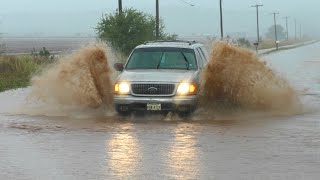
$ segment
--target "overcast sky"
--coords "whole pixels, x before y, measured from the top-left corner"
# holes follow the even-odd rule
[[[77,33],[90,34],[95,34],[94,28],[101,17],[102,13],[110,13],[116,10],[118,0],[0,0],[0,32],[10,35],[30,35],[35,33],[39,33],[45,35],[73,35]],[[273,17],[270,13],[274,11],[280,12],[277,18],[278,23],[285,25],[284,16],[290,16],[289,23],[289,32],[293,36],[294,28],[293,18],[297,18],[298,26],[302,23],[303,32],[316,34],[320,29],[320,24],[311,20],[317,20],[320,14],[319,8],[320,4],[320,0],[223,0],[225,33],[228,34],[239,32],[254,36],[256,32],[255,11],[251,6],[258,2],[264,5],[260,10],[261,30],[263,34],[273,22]],[[196,5],[192,7],[184,3],[180,0],[160,0],[160,14],[165,23],[167,32],[174,33],[181,35],[204,34],[219,34],[219,0],[184,0]],[[154,14],[155,10],[155,0],[123,0],[123,7],[132,7],[148,13]]]

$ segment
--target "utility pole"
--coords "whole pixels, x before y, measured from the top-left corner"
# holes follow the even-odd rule
[[[273,13],[272,13],[274,17],[274,21],[275,33],[275,38],[276,48],[278,51],[278,43],[277,30],[276,16],[276,15],[280,13],[275,12]]]
[[[223,22],[222,7],[222,0],[220,0],[220,24],[221,36],[221,40],[222,40],[224,36],[223,31]]]
[[[119,14],[123,13],[122,12],[122,0],[118,0],[118,6]]]
[[[258,5],[254,5],[250,7],[255,7],[256,9],[256,14],[257,18],[256,16],[257,20],[257,41],[258,45],[260,41],[259,28],[259,7],[262,7],[264,5],[260,4],[262,5],[256,4]]]
[[[289,40],[289,36],[288,27],[288,18],[290,17],[287,16],[283,18],[287,19],[286,20],[286,29],[287,41]]]
[[[159,0],[156,0],[156,39],[159,39],[159,26],[160,22],[159,11]]]

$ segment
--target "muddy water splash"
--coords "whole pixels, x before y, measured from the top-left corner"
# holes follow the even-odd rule
[[[218,102],[222,101],[227,104],[239,107],[242,109],[257,110],[267,111],[274,110],[278,111],[297,110],[299,103],[296,93],[286,80],[277,74],[271,69],[252,52],[248,50],[240,48],[227,44],[219,42],[214,45],[211,55],[211,59],[203,75],[203,82],[202,86],[203,94],[202,102],[204,106],[209,106],[214,102]]]
[[[111,70],[109,66],[105,47],[101,45],[90,45],[69,56],[63,57],[54,65],[46,70],[41,74],[33,78],[31,82],[32,83],[31,92],[29,97],[32,101],[36,100],[43,103],[47,106],[65,107],[98,108],[103,105],[111,105],[113,100],[112,93],[112,89]]]

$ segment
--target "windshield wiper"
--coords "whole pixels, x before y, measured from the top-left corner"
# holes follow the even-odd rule
[[[187,58],[183,52],[181,51],[180,51],[184,58],[184,59],[187,64],[187,70],[191,69],[190,68],[190,64]]]
[[[156,69],[160,69],[159,68],[161,64],[162,58],[164,54],[164,52],[162,52],[159,62]]]

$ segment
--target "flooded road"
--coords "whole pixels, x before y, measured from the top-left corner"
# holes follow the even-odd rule
[[[320,43],[276,53],[263,57],[269,65],[288,80],[299,93],[304,106],[304,111],[295,115],[254,115],[250,114],[245,115],[233,114],[211,117],[195,117],[189,121],[181,121],[171,117],[165,118],[155,116],[149,117],[134,117],[127,119],[122,119],[111,114],[91,117],[89,113],[78,112],[70,115],[51,113],[47,116],[32,114],[37,116],[21,115],[15,111],[25,100],[25,96],[30,89],[21,89],[0,93],[0,179],[131,179],[318,179],[320,175],[320,56]]]

